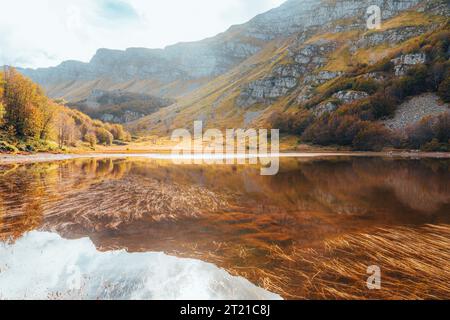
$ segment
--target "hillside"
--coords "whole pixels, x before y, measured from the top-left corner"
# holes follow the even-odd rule
[[[141,135],[155,134],[167,137],[175,128],[190,128],[195,120],[203,120],[206,127],[224,128],[273,126],[281,128],[284,133],[298,135],[305,142],[326,145],[346,145],[361,149],[371,149],[386,145],[401,147],[422,147],[434,139],[436,130],[431,133],[432,138],[420,143],[410,143],[404,132],[392,132],[382,124],[395,115],[397,107],[409,97],[426,92],[434,92],[440,95],[443,113],[449,109],[443,102],[448,95],[449,59],[448,45],[450,16],[448,2],[444,0],[357,1],[353,0],[289,0],[280,7],[258,16],[243,25],[235,26],[215,37],[194,43],[183,43],[160,50],[130,49],[123,51],[99,50],[89,63],[67,62],[55,68],[22,71],[44,86],[52,97],[63,97],[71,101],[86,99],[94,89],[119,90],[175,98],[177,103],[130,123],[129,129]],[[366,10],[371,5],[379,5],[383,16],[381,29],[368,31]],[[437,141],[438,145],[449,143],[444,133]],[[383,136],[375,141],[367,142],[367,136]],[[407,82],[423,75],[418,83]],[[436,123],[437,119],[429,119],[430,123]],[[348,126],[356,122],[357,126]]]
[[[367,30],[364,13],[365,3],[361,2],[359,9],[361,19],[338,19],[319,28],[309,28],[288,37],[274,39],[261,51],[230,71],[190,94],[185,96],[172,106],[150,116],[134,122],[130,129],[142,133],[150,132],[167,136],[174,128],[191,126],[194,120],[203,120],[207,127],[250,127],[271,126],[282,129],[285,133],[301,136],[305,142],[326,145],[352,145],[358,132],[355,128],[346,141],[330,138],[316,139],[320,130],[336,131],[338,124],[319,126],[319,120],[324,117],[348,113],[355,117],[346,117],[347,122],[361,120],[376,123],[394,115],[396,107],[406,98],[425,91],[437,92],[442,81],[441,96],[450,91],[443,80],[449,78],[448,49],[449,27],[448,22],[449,12],[446,3],[437,1],[423,1],[413,7],[410,2],[402,1],[396,3],[410,4],[410,10],[400,10],[389,19],[385,19],[380,30]],[[440,70],[435,74],[424,77],[435,77],[438,82],[433,85],[417,82],[415,91],[403,93],[392,102],[391,110],[379,112],[369,116],[363,112],[349,112],[345,111],[346,106],[378,99],[385,87],[399,84],[416,66],[424,66],[427,71]],[[346,12],[345,6],[353,1],[341,1],[322,6],[320,10]],[[392,142],[385,138],[380,145],[390,144],[398,147],[411,147],[398,139]],[[382,132],[384,136],[389,134],[378,126],[363,129]],[[443,113],[448,110],[448,105],[441,103]],[[304,131],[314,123],[317,124],[304,135]],[[358,144],[357,149],[374,147]],[[376,109],[381,109],[385,106],[371,106]],[[338,5],[342,6],[341,10],[335,10]],[[342,136],[348,133],[340,132]]]
[[[68,103],[67,106],[79,110],[93,118],[107,122],[124,124],[136,120],[153,113],[164,107],[169,106],[174,101],[149,95],[130,92],[118,90],[114,91],[95,90],[85,99],[72,103]]]
[[[9,152],[14,153],[20,151],[24,152],[61,151],[70,150],[95,149],[96,144],[112,145],[114,141],[128,141],[132,138],[129,133],[125,131],[121,125],[105,123],[91,118],[79,111],[61,105],[45,96],[43,90],[36,84],[19,73],[13,68],[5,68],[0,74],[0,152]]]

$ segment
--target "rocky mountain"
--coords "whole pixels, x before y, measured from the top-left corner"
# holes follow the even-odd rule
[[[280,7],[258,16],[245,24],[232,27],[227,31],[212,38],[197,42],[176,44],[163,49],[130,48],[124,51],[104,49],[99,49],[89,63],[74,61],[67,61],[56,67],[34,70],[30,69],[20,70],[25,74],[44,86],[52,97],[63,97],[69,100],[85,97],[88,89],[127,89],[131,91],[175,97],[194,89],[208,80],[224,73],[261,50],[271,40],[286,37],[301,32],[305,34],[340,19],[351,19],[358,16],[361,23],[365,23],[365,11],[370,4],[381,5],[384,18],[388,18],[421,2],[417,0],[387,1],[383,0],[371,1],[325,1],[326,5],[322,5],[320,0],[290,0]],[[359,25],[349,24],[343,28],[355,28]],[[180,84],[181,80],[190,84]]]
[[[367,89],[355,88],[339,90],[329,95],[323,95],[335,83],[352,76],[381,83],[407,74],[411,67],[428,63],[427,54],[416,49],[417,42],[422,41],[428,36],[448,30],[449,5],[447,0],[288,0],[281,6],[256,17],[244,24],[232,27],[224,33],[199,42],[182,43],[159,50],[132,48],[124,51],[100,49],[89,63],[71,61],[54,68],[21,71],[45,87],[52,97],[63,97],[71,101],[86,99],[95,90],[121,90],[177,99],[175,103],[135,122],[130,126],[135,132],[146,133],[168,134],[175,128],[190,126],[194,120],[203,120],[207,126],[219,127],[258,126],[267,125],[274,113],[300,113],[315,117],[335,112],[343,105],[364,101],[375,93]],[[367,9],[373,5],[379,5],[382,15],[381,29],[367,30]],[[379,71],[372,67],[387,59],[395,66],[392,72]]]

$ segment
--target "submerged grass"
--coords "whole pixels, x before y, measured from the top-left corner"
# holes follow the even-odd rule
[[[316,248],[305,248],[298,243],[284,249],[277,245],[272,245],[266,248],[265,253],[258,256],[241,253],[248,250],[241,245],[237,247],[223,243],[217,243],[217,251],[211,251],[206,257],[204,251],[198,251],[198,257],[215,263],[224,267],[232,274],[245,277],[263,288],[281,295],[287,299],[383,299],[394,300],[448,299],[450,295],[450,225],[428,225],[418,228],[403,227],[389,228],[379,228],[370,233],[362,233],[350,234],[327,240]],[[367,285],[367,268],[375,264],[381,268],[381,290],[368,290]],[[230,255],[235,259],[223,258]],[[230,260],[235,263],[229,265]]]
[[[169,166],[160,161],[155,162],[102,159],[42,163],[31,166],[0,165],[0,240],[17,239],[25,232],[36,229],[57,232],[69,239],[90,236],[100,251],[125,249],[129,252],[164,252],[178,257],[195,258],[212,263],[288,299],[450,299],[450,226],[448,212],[448,160],[424,160],[406,165],[395,160],[318,160],[313,163],[295,160],[284,164],[282,173],[270,180],[262,180],[257,170],[238,168]],[[382,273],[382,290],[367,290],[367,266],[378,265]],[[437,225],[423,225],[431,221]],[[230,210],[222,213],[222,207]],[[377,202],[386,202],[382,207]]]
[[[353,234],[326,241],[322,252],[311,250],[305,250],[294,247],[289,254],[275,247],[271,253],[282,266],[276,273],[278,278],[282,275],[289,279],[303,279],[303,283],[299,283],[294,286],[290,283],[275,279],[275,286],[286,288],[292,297],[303,298],[332,299],[448,299],[450,295],[450,225],[429,225],[416,229],[404,227],[390,229],[377,229],[373,234]],[[368,277],[367,266],[376,265],[381,268],[382,276],[382,290],[368,290],[366,283]],[[293,277],[292,273],[296,273],[299,277]]]

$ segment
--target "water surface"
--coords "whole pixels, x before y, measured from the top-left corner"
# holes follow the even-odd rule
[[[292,158],[282,159],[280,173],[275,176],[261,176],[259,167],[247,165],[237,166],[201,165],[174,165],[171,161],[133,158],[79,159],[31,164],[0,164],[0,240],[11,247],[30,231],[49,232],[73,240],[89,238],[99,253],[123,250],[129,253],[149,253],[162,252],[173,257],[194,259],[217,266],[232,275],[245,278],[255,285],[287,298],[317,298],[322,284],[314,284],[315,267],[310,263],[314,258],[315,264],[334,261],[335,256],[327,254],[328,242],[350,235],[374,235],[381,230],[399,230],[421,234],[425,225],[444,226],[450,225],[450,159],[402,159],[400,158],[340,157],[322,159]],[[339,277],[328,280],[330,288],[348,281]],[[441,233],[444,249],[450,248],[450,239]],[[375,254],[368,262],[361,258],[361,266],[377,263]],[[30,248],[22,259],[36,260]],[[0,282],[10,275],[0,267]],[[413,243],[402,243],[407,251]],[[54,257],[64,259],[64,255],[56,252]],[[215,281],[236,281],[232,277]],[[361,284],[356,285],[363,287],[366,279],[361,276]],[[445,290],[439,293],[441,297],[448,295]],[[137,260],[129,258],[130,263],[137,264]],[[193,293],[193,298],[206,296]],[[151,257],[143,256],[144,261],[150,261]],[[120,282],[132,281],[125,277]],[[138,266],[131,272],[140,272]]]

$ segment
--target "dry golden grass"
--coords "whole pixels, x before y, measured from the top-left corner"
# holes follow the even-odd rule
[[[283,266],[277,271],[274,285],[280,287],[287,287],[292,297],[326,299],[448,299],[450,295],[450,226],[446,225],[435,226],[430,225],[417,229],[403,227],[392,229],[379,229],[371,234],[363,234],[349,235],[326,241],[324,252],[294,248],[291,252],[287,253],[278,248],[272,248],[273,257]],[[366,286],[367,274],[367,268],[371,265],[379,265],[382,271],[382,290],[368,290]],[[298,289],[280,279],[292,279],[292,273],[297,274]]]
[[[434,23],[441,23],[445,21],[445,18],[441,16],[435,16],[422,13],[414,11],[407,11],[389,20],[383,22],[381,26],[381,30],[377,30],[378,32],[387,30],[395,28],[410,26],[421,26],[428,25]]]
[[[16,239],[25,232],[36,229],[56,231],[67,238],[91,236],[100,250],[126,249],[130,252],[163,251],[179,257],[197,258],[214,264],[288,299],[450,299],[450,225],[445,207],[448,203],[448,160],[415,162],[407,166],[398,160],[365,159],[360,161],[331,159],[332,167],[328,162],[292,159],[282,164],[283,174],[268,180],[261,178],[257,169],[240,166],[233,168],[217,166],[173,166],[170,162],[141,160],[80,159],[71,161],[25,166],[4,165],[0,168],[8,175],[0,181],[0,237]],[[382,290],[371,291],[366,288],[367,266],[378,265],[382,271]],[[397,199],[386,207],[378,207],[376,202],[393,201],[387,194],[372,196],[373,190],[389,190]],[[430,221],[440,221],[438,225],[422,225]],[[266,195],[270,195],[270,201],[265,201]]]
[[[268,290],[279,294],[288,299],[336,299],[340,300],[357,299],[415,300],[420,299],[448,299],[450,295],[450,225],[429,225],[418,228],[402,227],[377,229],[370,233],[351,234],[325,241],[315,248],[305,248],[300,245],[294,245],[285,250],[277,245],[268,246],[264,253],[255,254],[252,250],[241,245],[234,247],[227,243],[214,243],[217,249],[205,254],[204,249],[192,250],[189,255],[207,260],[225,268],[234,275],[242,276]],[[381,268],[381,290],[368,290],[367,285],[367,268],[375,264]]]
[[[329,59],[329,63],[323,68],[324,70],[333,71],[342,71],[346,72],[351,70],[353,61],[352,60],[353,58],[349,50],[348,46],[344,46],[332,53]]]

